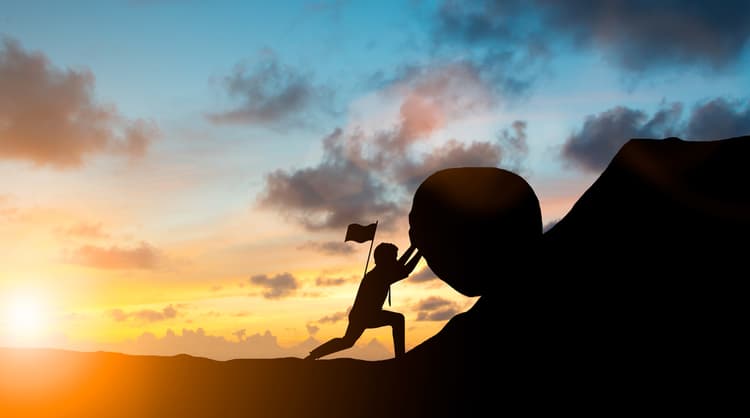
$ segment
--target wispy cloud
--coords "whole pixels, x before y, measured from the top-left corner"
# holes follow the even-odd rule
[[[171,304],[160,310],[146,309],[134,311],[126,312],[120,309],[114,309],[110,311],[111,318],[117,322],[122,322],[132,320],[139,322],[146,323],[158,322],[177,317],[178,313],[174,306]]]
[[[308,249],[327,255],[347,255],[353,253],[355,249],[352,245],[341,241],[325,241],[321,242],[313,241],[309,241],[297,247],[300,249]]]
[[[542,0],[519,2],[512,0],[486,0],[474,1],[448,0],[440,8],[434,35],[439,45],[452,44],[472,46],[506,58],[526,62],[543,53],[570,48],[595,52],[627,72],[636,74],[655,69],[676,66],[695,66],[720,71],[738,61],[750,37],[750,4],[740,0],[724,2],[719,9],[710,3],[695,1],[625,2],[609,0],[595,2],[580,0],[552,2]],[[520,54],[511,48],[525,52]]]
[[[85,245],[78,248],[66,257],[68,262],[94,268],[107,269],[153,269],[157,268],[161,257],[158,250],[146,242],[141,242],[138,246],[132,247],[121,247],[117,246],[103,247],[91,245]]]
[[[89,238],[93,239],[108,238],[109,234],[104,229],[101,223],[80,222],[66,227],[57,228],[55,231],[59,234],[66,237]]]
[[[325,316],[316,321],[320,324],[331,323],[335,323],[344,319],[347,318],[348,312],[349,311],[345,312],[337,312],[333,314]]]
[[[593,171],[599,171],[604,168],[619,149],[631,138],[645,138],[669,136],[676,133],[674,128],[682,112],[682,105],[678,102],[657,111],[652,117],[643,111],[623,106],[616,107],[595,115],[588,115],[581,129],[570,135],[563,146],[562,153],[564,157],[579,164],[583,168]]]
[[[314,283],[318,286],[339,286],[354,281],[357,277],[317,277]]]
[[[263,288],[262,296],[267,299],[280,299],[292,295],[299,286],[298,280],[291,273],[282,273],[271,277],[265,274],[252,276],[249,280],[250,284]]]
[[[680,136],[692,139],[716,139],[750,134],[750,100],[734,100],[720,97],[696,103],[686,118],[682,117],[685,106],[681,101],[666,105],[651,115],[645,111],[624,106],[617,106],[595,115],[588,115],[581,128],[569,136],[562,147],[562,157],[586,170],[599,172],[609,163],[616,153],[630,138],[659,138],[671,136]]]
[[[460,312],[458,305],[453,301],[435,296],[431,296],[418,302],[418,303],[414,305],[413,309],[418,312],[417,317],[417,321],[442,321],[450,319],[455,315]]]
[[[286,128],[304,125],[310,117],[332,109],[333,91],[325,86],[315,84],[311,76],[280,62],[273,51],[265,50],[259,54],[259,60],[250,68],[243,64],[238,64],[230,75],[223,78],[223,86],[228,94],[235,102],[234,106],[227,110],[208,114],[208,120],[218,124],[237,124],[260,125]]]
[[[408,280],[411,282],[425,282],[435,280],[437,279],[437,276],[433,273],[429,267],[425,267],[420,271],[409,276]]]

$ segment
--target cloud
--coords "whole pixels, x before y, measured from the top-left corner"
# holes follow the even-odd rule
[[[337,312],[333,314],[320,318],[317,322],[320,324],[329,323],[335,323],[348,317],[348,310],[347,312]]]
[[[343,132],[339,128],[323,140],[324,160],[314,167],[290,171],[278,170],[267,175],[265,189],[259,199],[259,205],[264,208],[275,209],[299,222],[310,230],[329,229],[340,229],[352,222],[369,223],[371,219],[391,220],[398,217],[401,213],[399,206],[387,198],[385,185],[369,170],[347,155],[343,146],[345,140]]]
[[[279,345],[276,337],[269,331],[247,335],[244,329],[232,334],[239,339],[235,341],[230,341],[221,336],[214,336],[206,334],[205,329],[199,328],[195,330],[183,329],[180,335],[169,329],[162,339],[151,333],[145,333],[138,337],[135,341],[113,344],[111,348],[121,352],[134,354],[171,355],[186,353],[223,360],[234,358],[265,358],[284,357],[291,354]]]
[[[313,336],[318,332],[320,328],[317,326],[313,324],[306,324],[306,328],[309,335]]]
[[[490,85],[483,79],[475,66],[469,61],[456,61],[409,67],[384,90],[385,94],[401,96],[398,125],[392,130],[378,137],[380,152],[387,156],[398,155],[415,142],[424,139],[450,122],[465,116],[487,110],[497,103],[498,99]]]
[[[445,1],[440,8],[435,20],[432,36],[433,44],[438,56],[450,57],[463,56],[462,61],[473,68],[491,88],[495,92],[507,99],[523,95],[528,92],[540,74],[546,72],[545,65],[552,54],[544,37],[532,30],[528,23],[534,19],[530,8],[517,4],[502,5],[479,1]]]
[[[90,245],[84,245],[73,251],[67,258],[68,262],[94,268],[105,269],[156,269],[160,260],[160,255],[159,251],[147,243],[141,242],[138,246],[130,248],[126,248],[115,246],[108,247],[108,248]]]
[[[750,135],[750,101],[746,100],[731,100],[719,97],[699,104],[693,108],[685,130],[685,135],[690,138],[703,139],[710,139],[723,138],[746,135]]]
[[[124,130],[123,140],[114,143],[113,149],[118,152],[133,158],[140,158],[145,156],[152,140],[160,135],[158,127],[154,122],[138,119],[127,124]]]
[[[321,242],[310,241],[298,247],[300,249],[308,249],[327,255],[346,255],[354,252],[354,247],[351,245],[344,242],[336,241],[329,241]]]
[[[13,207],[0,207],[0,217],[5,219],[8,220],[15,218],[18,213],[18,209]]]
[[[395,82],[380,93],[398,102],[398,113],[394,124],[389,128],[369,133],[355,127],[345,132],[339,128],[323,139],[323,157],[319,163],[310,167],[292,170],[277,170],[266,175],[264,188],[258,197],[258,206],[273,210],[311,230],[332,229],[340,230],[352,222],[369,223],[378,218],[382,229],[392,228],[397,220],[405,216],[412,192],[423,179],[436,170],[449,167],[474,165],[495,166],[501,162],[503,154],[501,140],[466,143],[453,139],[430,149],[425,146],[430,137],[450,123],[461,119],[477,111],[489,109],[493,101],[482,81],[464,68],[448,66],[428,70],[421,68]],[[517,121],[513,126],[519,136],[514,147],[525,141],[525,122]]]
[[[460,311],[459,307],[453,302],[449,300],[435,296],[431,296],[418,302],[413,308],[416,312],[418,310],[417,321],[442,321],[450,319]]]
[[[67,237],[91,238],[93,239],[108,238],[109,234],[104,231],[101,223],[96,223],[80,222],[65,228],[60,228],[56,229],[56,232],[61,235]]]
[[[437,279],[437,276],[428,268],[430,267],[426,267],[414,274],[409,276],[409,281],[418,283],[430,281]]]
[[[311,349],[321,343],[313,338],[309,338],[301,343],[289,346],[281,346],[276,336],[268,330],[262,333],[248,334],[246,330],[239,330],[233,333],[231,339],[221,336],[208,334],[202,327],[197,329],[183,329],[178,333],[169,328],[162,337],[149,332],[144,333],[135,339],[112,343],[67,343],[65,348],[80,351],[99,351],[118,352],[136,355],[154,355],[169,356],[184,354],[221,360],[244,358],[270,358],[305,357]],[[359,345],[331,356],[332,358],[349,357],[371,360],[384,360],[393,356],[393,352],[374,338],[368,343]]]
[[[451,319],[455,315],[460,312],[456,307],[447,307],[434,311],[430,312],[420,311],[417,317],[417,321],[443,321]]]
[[[587,116],[582,128],[568,137],[562,148],[563,157],[590,171],[601,171],[621,147],[631,138],[646,138],[670,136],[676,134],[675,128],[682,112],[682,104],[674,103],[659,110],[652,117],[643,111],[622,106],[615,107],[599,114]]]
[[[750,4],[745,1],[725,1],[720,9],[706,2],[680,0],[653,2],[648,1],[622,2],[615,0],[600,1],[595,4],[582,0],[557,4],[551,1],[547,16],[552,28],[566,30],[578,45],[601,49],[606,56],[625,69],[638,72],[664,65],[706,65],[714,69],[721,69],[736,61],[740,56],[750,36]]]
[[[405,160],[398,168],[398,181],[402,184],[406,185],[409,190],[414,190],[431,174],[441,169],[452,167],[479,166],[491,167],[498,166],[502,159],[502,151],[499,144],[492,142],[474,142],[466,144],[453,139],[425,154],[419,161]]]
[[[7,220],[12,220],[16,218],[19,213],[19,209],[11,205],[12,200],[10,196],[0,194],[0,218],[4,218]]]
[[[447,299],[442,298],[435,296],[431,296],[426,299],[420,300],[414,307],[414,309],[419,311],[434,310],[442,307],[449,306],[453,305],[453,302]]]
[[[231,74],[223,79],[223,85],[228,95],[236,101],[236,106],[225,111],[207,114],[208,119],[217,124],[239,124],[262,125],[278,127],[290,127],[304,124],[313,114],[319,114],[321,109],[330,110],[333,93],[330,89],[314,84],[311,77],[279,62],[275,54],[267,50],[261,54],[260,59],[252,68],[242,65],[237,65]]]
[[[110,311],[110,316],[117,322],[123,322],[129,320],[133,320],[144,323],[149,323],[163,321],[163,320],[175,318],[178,314],[177,310],[170,304],[159,311],[150,309],[139,310],[139,311],[126,312],[120,309],[115,309]]]
[[[262,296],[267,299],[278,299],[292,295],[299,286],[297,279],[289,273],[283,273],[270,277],[264,274],[252,276],[248,281],[253,285],[258,286],[263,288]]]
[[[602,170],[611,160],[619,149],[631,138],[659,138],[673,136],[679,136],[692,139],[714,139],[746,135],[750,134],[750,102],[746,100],[735,100],[719,97],[697,103],[686,118],[682,118],[684,105],[678,102],[663,106],[652,115],[642,110],[621,106],[615,107],[596,115],[588,115],[581,129],[568,137],[562,148],[562,156],[586,170],[597,172]]]
[[[522,59],[529,61],[554,49],[568,47],[598,52],[611,62],[628,72],[637,73],[668,66],[691,65],[717,70],[723,69],[737,62],[741,56],[750,36],[750,4],[739,0],[723,3],[721,8],[702,1],[663,1],[659,2],[606,0],[593,3],[587,0],[552,2],[541,0],[522,2],[510,0],[462,1],[450,0],[444,2],[437,17],[435,32],[436,42],[442,45],[466,45],[487,49],[490,53],[514,55],[509,49],[514,48],[523,50]]]
[[[89,70],[57,69],[42,53],[25,51],[17,41],[4,37],[0,50],[0,140],[0,159],[26,161],[38,166],[49,166],[60,169],[80,167],[88,157],[99,154],[117,154],[140,158],[145,154],[150,142],[159,133],[156,124],[142,120],[128,120],[119,115],[115,107],[98,104],[94,98],[95,77]]]
[[[528,153],[528,147],[526,131],[527,125],[527,121],[515,120],[512,124],[510,129],[504,129],[499,133],[498,138],[499,145],[506,151],[507,158],[504,165],[509,169],[515,171],[520,171],[523,163]]]
[[[245,339],[246,333],[246,329],[242,329],[232,333],[236,338],[237,336],[238,341],[242,341]]]
[[[352,278],[338,277],[333,278],[327,277],[317,277],[314,283],[318,286],[339,286],[347,283],[352,281]]]

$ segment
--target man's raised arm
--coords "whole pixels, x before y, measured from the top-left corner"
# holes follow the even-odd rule
[[[398,260],[398,264],[404,268],[396,276],[391,279],[391,284],[401,280],[407,278],[414,269],[421,258],[421,254],[418,252],[410,261],[406,262],[412,254],[417,249],[412,245]]]
[[[398,260],[398,263],[402,265],[406,265],[406,263],[409,258],[416,248],[412,244]]]
[[[416,254],[405,266],[405,269],[407,273],[407,275],[411,273],[415,268],[421,258],[422,257],[420,252],[418,250]]]

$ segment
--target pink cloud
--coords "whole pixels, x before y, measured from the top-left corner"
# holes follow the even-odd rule
[[[138,246],[130,248],[126,248],[115,246],[107,247],[109,248],[89,245],[83,246],[77,249],[68,257],[68,261],[72,263],[95,268],[104,269],[152,269],[156,268],[160,257],[158,252],[154,247],[142,241]]]

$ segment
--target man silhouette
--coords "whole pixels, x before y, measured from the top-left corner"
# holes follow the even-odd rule
[[[383,310],[382,306],[389,290],[390,285],[407,277],[413,271],[421,256],[418,252],[411,260],[407,261],[415,249],[412,245],[397,261],[398,248],[390,243],[381,243],[376,248],[374,252],[375,267],[365,275],[360,284],[353,306],[349,313],[349,323],[343,338],[334,338],[311,351],[305,359],[317,359],[326,355],[352,347],[366,329],[391,325],[395,355],[399,359],[405,352],[404,316],[399,313]]]

